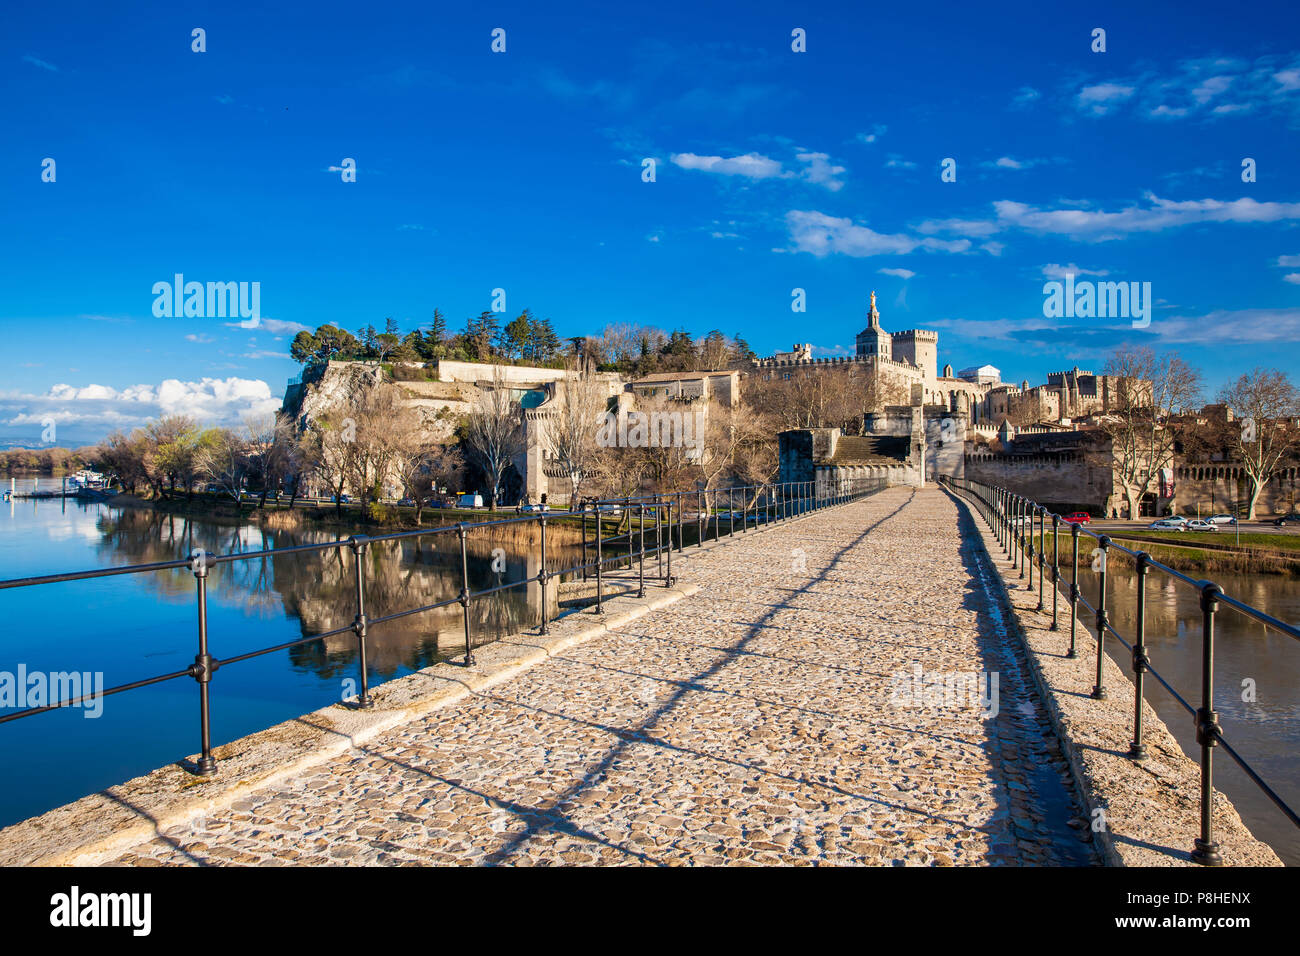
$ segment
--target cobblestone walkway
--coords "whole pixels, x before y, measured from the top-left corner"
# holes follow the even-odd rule
[[[263,863],[476,864],[1037,864],[1096,862],[1086,828],[1063,781],[1064,765],[1011,640],[1003,636],[975,568],[975,543],[950,499],[939,490],[895,490],[692,555],[679,574],[705,589],[608,636],[584,643],[510,680],[276,787],[254,793],[224,813],[139,846],[114,861],[123,865]],[[894,674],[926,673],[999,672],[998,714],[984,720],[978,707],[901,707]]]

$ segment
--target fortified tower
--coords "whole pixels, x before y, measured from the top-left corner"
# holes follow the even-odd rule
[[[892,334],[894,360],[910,362],[922,371],[926,385],[932,387],[937,379],[937,351],[938,333],[924,330],[907,330]]]

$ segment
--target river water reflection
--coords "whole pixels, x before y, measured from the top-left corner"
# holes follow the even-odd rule
[[[1215,705],[1225,738],[1292,808],[1300,807],[1300,643],[1221,605],[1215,621]],[[1154,570],[1148,573],[1146,641],[1153,666],[1194,709],[1200,705],[1202,620],[1198,591]],[[1300,833],[1222,750],[1215,752],[1215,785],[1229,796],[1254,834],[1272,846],[1288,865],[1300,865]],[[1288,576],[1215,573],[1212,578],[1227,594],[1292,625],[1300,624],[1300,580]],[[1108,570],[1108,608],[1111,625],[1131,643],[1136,629],[1137,576],[1130,565],[1113,559]],[[1143,691],[1188,756],[1199,760],[1193,717],[1149,674]],[[1085,599],[1097,606],[1097,576],[1084,571],[1081,563],[1080,582]],[[1106,642],[1111,657],[1131,676],[1131,657],[1112,637]],[[1096,644],[1091,640],[1082,653],[1091,655]],[[1254,700],[1245,699],[1253,683]]]
[[[187,668],[197,652],[195,581],[189,570],[169,570],[0,591],[0,672],[102,672],[104,687]],[[0,725],[0,765],[5,766],[7,786],[0,790],[0,825],[6,825],[197,752],[199,727],[196,683],[185,677],[106,698],[99,718],[88,719],[84,710],[69,708]],[[69,500],[15,500],[0,505],[0,579],[175,560],[198,548],[222,554],[336,541],[348,531],[265,530],[255,524],[209,521]],[[354,559],[347,548],[222,563],[210,573],[208,585],[210,652],[220,660],[352,624],[356,613]],[[347,632],[224,667],[212,678],[212,738],[215,746],[322,707],[355,692],[359,675],[356,637]],[[373,544],[365,560],[367,614],[370,618],[458,597],[461,582],[459,545],[454,533]],[[462,611],[455,605],[371,627],[366,643],[371,686],[465,652]],[[469,535],[469,586],[476,591],[537,574],[539,555],[532,533],[517,527],[512,535],[491,540],[483,533]],[[540,620],[540,591],[535,584],[476,599],[470,606],[475,645],[534,625]],[[582,550],[553,525],[547,540],[551,572],[579,563]],[[549,616],[558,613],[557,587],[548,588]],[[493,547],[505,552],[502,570],[493,570]]]

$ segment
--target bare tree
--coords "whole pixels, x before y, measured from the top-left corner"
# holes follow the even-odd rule
[[[264,508],[268,493],[273,488],[277,488],[289,471],[293,449],[293,430],[292,419],[281,413],[245,416],[243,423],[243,435],[248,447],[250,470],[261,484],[258,507]]]
[[[230,495],[238,508],[241,501],[241,493],[249,465],[248,445],[244,438],[233,430],[226,428],[215,428],[204,433],[199,458],[202,472],[225,493]]]
[[[501,482],[513,458],[522,448],[521,422],[523,410],[499,368],[494,367],[492,385],[482,393],[477,407],[471,411],[466,420],[468,446],[490,482],[490,509],[497,510]]]
[[[1220,391],[1219,401],[1228,406],[1239,421],[1240,428],[1228,430],[1229,447],[1242,464],[1248,483],[1248,520],[1255,520],[1258,499],[1267,483],[1280,469],[1282,462],[1291,458],[1300,447],[1300,429],[1296,426],[1300,415],[1300,394],[1284,372],[1258,367]]]
[[[356,424],[353,447],[346,459],[349,480],[363,507],[367,506],[372,498],[381,497],[387,481],[394,476],[394,468],[402,443],[408,440],[405,434],[419,427],[418,414],[402,407],[397,387],[381,384],[355,397],[350,410]]]
[[[464,463],[463,456],[455,446],[431,445],[426,437],[427,431],[418,410],[408,405],[398,409],[392,423],[393,470],[401,485],[405,495],[413,500],[416,511],[416,524],[420,524],[428,499],[440,485],[444,485],[458,474]]]
[[[543,447],[552,460],[564,470],[569,482],[570,506],[578,500],[582,484],[592,477],[597,467],[598,448],[596,437],[601,418],[606,412],[609,398],[608,389],[593,376],[579,374],[577,362],[570,362],[570,378],[565,381],[557,402],[549,403],[537,420]]]
[[[1187,364],[1175,353],[1157,355],[1149,347],[1122,347],[1113,352],[1107,362],[1105,374],[1117,377],[1116,404],[1111,413],[1101,419],[1100,427],[1111,440],[1112,469],[1115,481],[1124,491],[1131,517],[1137,517],[1139,502],[1157,480],[1160,469],[1169,467],[1173,461],[1176,434],[1172,419],[1196,406],[1202,389],[1200,373]]]
[[[336,516],[341,517],[342,498],[353,468],[352,459],[356,452],[356,421],[341,410],[334,410],[315,419],[301,436],[297,446],[301,472],[324,484],[332,493],[336,507]]]

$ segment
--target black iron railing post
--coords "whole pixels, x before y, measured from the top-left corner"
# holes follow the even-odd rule
[[[1021,496],[1019,500],[1018,532],[1019,544],[1019,577],[1023,580],[1026,576],[1029,555],[1028,551],[1030,544],[1029,537],[1026,533],[1026,525],[1029,513],[1029,500]]]
[[[605,613],[603,606],[603,541],[601,513],[601,506],[598,499],[595,506],[596,510],[596,570],[597,600],[594,613],[601,616]]]
[[[671,563],[672,562],[671,531],[670,532],[669,546],[666,556],[666,571],[664,579],[666,587],[672,586],[673,582]],[[668,505],[669,510],[668,515],[669,526],[671,530],[672,513],[671,509],[672,505],[671,500]],[[678,503],[680,508],[680,497]]]
[[[704,506],[706,492],[702,490],[697,490],[697,547],[702,549],[702,544],[705,532]]]
[[[1027,550],[1027,557],[1028,575],[1027,590],[1034,591],[1034,564],[1036,557],[1036,552],[1034,536],[1034,525],[1038,507],[1032,503],[1027,503],[1026,510],[1026,516],[1028,525]]]
[[[1009,497],[1010,537],[1010,545],[1012,565],[1012,570],[1018,569],[1019,563],[1018,537],[1019,533],[1017,522],[1019,503],[1018,496],[1013,494]]]
[[[357,612],[352,626],[358,640],[360,681],[360,692],[355,706],[360,709],[368,709],[374,706],[368,690],[367,635],[367,620],[365,610],[364,577],[364,558],[370,541],[364,536],[354,535],[347,540],[354,557]]]
[[[999,491],[999,534],[1000,542],[1007,556],[1010,557],[1009,516],[1008,512],[1009,502],[1009,493],[1004,489]]]
[[[1142,725],[1142,711],[1144,676],[1150,665],[1145,643],[1146,580],[1149,569],[1150,555],[1143,551],[1138,553],[1136,560],[1137,588],[1136,632],[1132,653],[1132,666],[1134,674],[1135,695],[1134,702],[1134,735],[1129,754],[1134,760],[1143,760],[1147,756],[1143,742]]]
[[[728,488],[729,520],[729,537],[734,536],[734,513],[734,486]]]
[[[677,492],[677,554],[681,554],[686,548],[686,497],[684,492]],[[672,564],[670,558],[668,564]]]
[[[540,596],[540,633],[544,635],[548,633],[547,604],[547,584],[548,578],[547,555],[547,520],[544,512],[540,519],[541,553],[541,564],[538,577]]]
[[[209,683],[219,664],[209,653],[206,589],[206,581],[209,569],[215,565],[214,555],[197,548],[190,555],[190,567],[196,579],[199,648],[194,663],[188,670],[199,685],[200,729],[201,738],[200,755],[192,771],[199,776],[210,776],[216,773],[217,765],[211,751],[211,735]]]
[[[1218,844],[1213,839],[1212,815],[1213,805],[1213,748],[1217,745],[1221,730],[1214,707],[1213,667],[1214,645],[1214,620],[1221,589],[1213,582],[1203,581],[1201,585],[1201,606],[1203,619],[1202,640],[1202,706],[1196,711],[1196,737],[1201,750],[1201,832],[1191,856],[1194,861],[1202,865],[1219,866],[1223,863]]]
[[[470,593],[468,571],[467,548],[467,530],[465,522],[460,522],[457,527],[460,547],[462,579],[462,585],[459,596],[459,601],[463,611],[463,620],[465,655],[464,666],[468,667],[474,664],[472,652],[470,613]]]
[[[1053,532],[1053,544],[1052,575],[1053,587],[1052,620],[1050,630],[1054,631],[1058,630],[1058,614],[1059,584],[1059,533],[1060,515],[1054,512],[1052,516]]]
[[[1020,569],[1020,578],[1023,578],[1023,567],[1020,537],[1021,533],[1020,518],[1020,499],[1018,495],[1013,495],[1011,504],[1013,520],[1012,525],[1012,570]]]
[[[582,577],[581,579],[584,583],[587,579],[588,549],[587,539],[586,506],[587,502],[583,500],[579,502],[579,508],[582,542]]]
[[[1100,553],[1097,568],[1099,591],[1095,625],[1097,630],[1096,680],[1091,695],[1092,699],[1106,699],[1107,695],[1103,683],[1104,648],[1108,617],[1106,596],[1108,571],[1107,562],[1110,539],[1103,534],[1098,541]]]
[[[637,512],[640,545],[638,565],[638,598],[644,597],[644,568],[645,546],[644,521],[644,504],[638,503]],[[629,530],[629,568],[632,558],[632,536]]]
[[[1039,524],[1038,549],[1039,593],[1037,611],[1041,613],[1045,606],[1044,598],[1045,560],[1045,531],[1047,508],[1039,506],[1038,510]]]
[[[1079,542],[1080,530],[1077,523],[1071,523],[1072,550],[1073,554],[1071,583],[1070,590],[1070,646],[1066,657],[1073,658],[1077,657],[1076,643],[1077,621],[1077,606],[1080,595],[1078,582],[1079,560]]]

